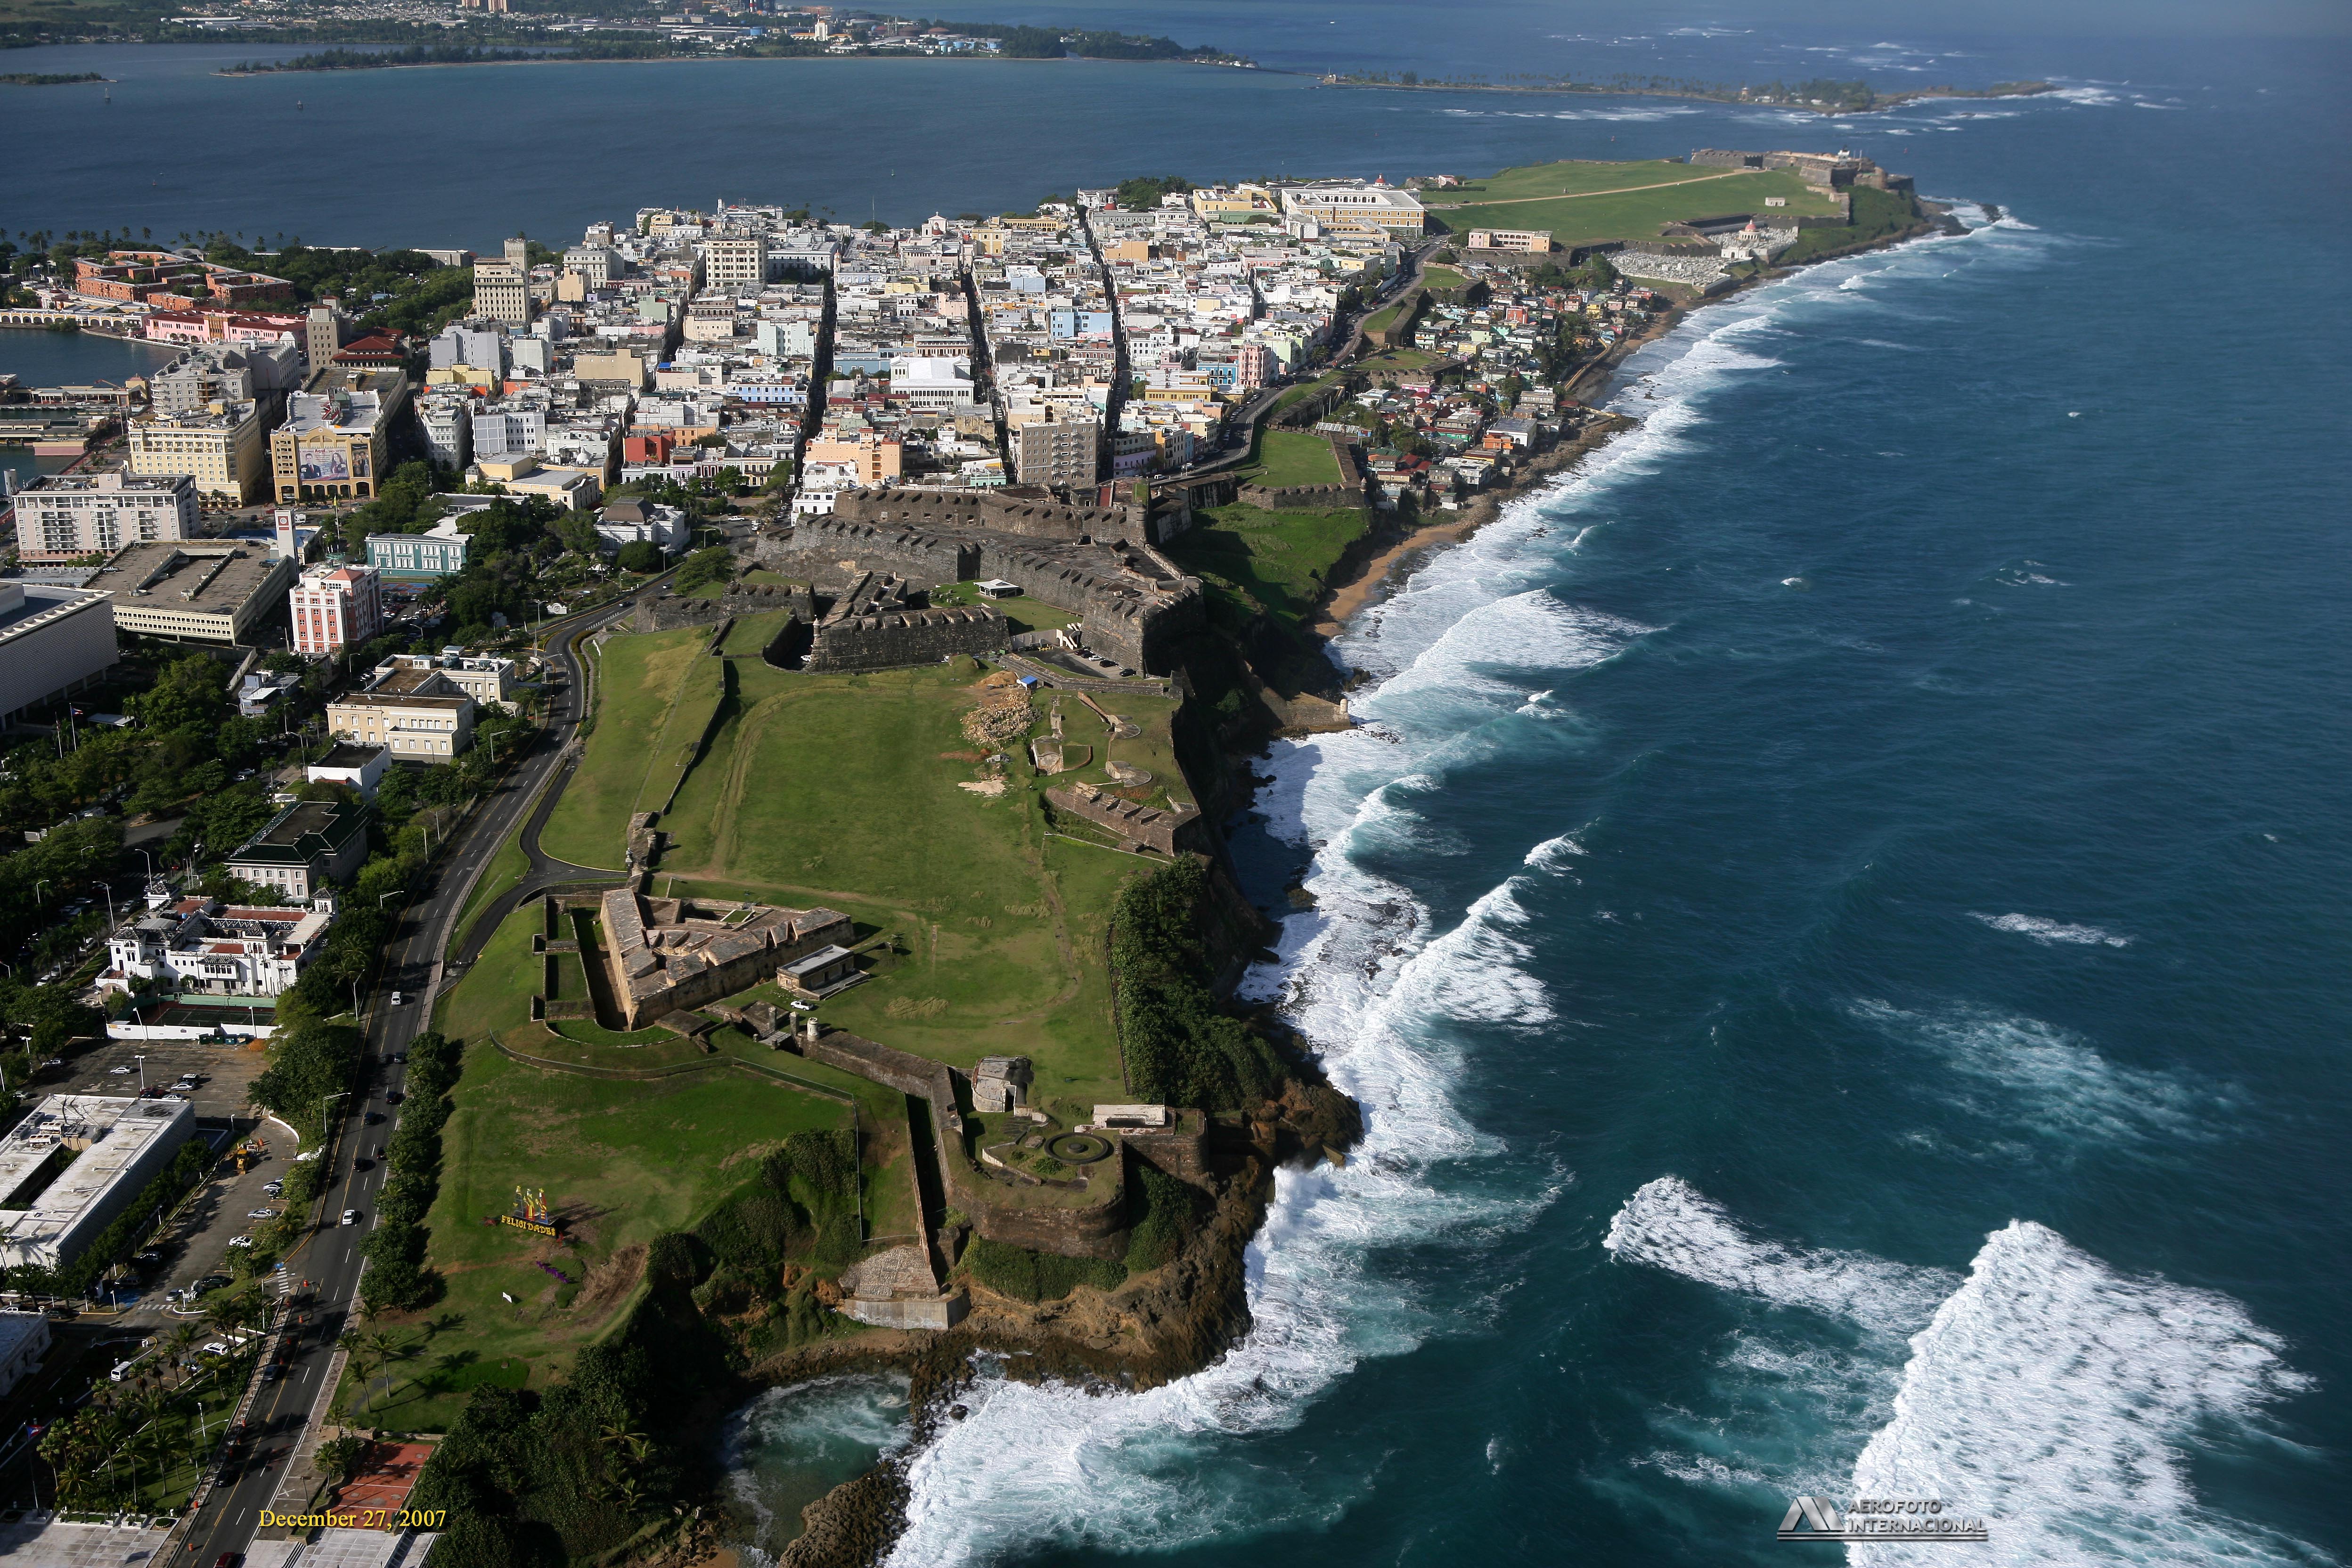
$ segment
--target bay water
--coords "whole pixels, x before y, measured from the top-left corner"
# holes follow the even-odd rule
[[[2049,78],[2059,94],[1833,121],[1677,100],[1329,92],[1305,77],[1136,66],[877,62],[481,68],[228,81],[190,51],[31,51],[122,79],[6,175],[7,226],[299,232],[307,240],[487,246],[518,225],[554,238],[648,201],[792,200],[897,219],[1001,206],[1137,173],[1478,173],[1541,157],[1655,157],[1705,146],[1856,146],[1958,206],[1970,232],[1814,268],[1701,310],[1630,363],[1610,401],[1638,426],[1465,543],[1433,553],[1339,638],[1361,729],[1276,747],[1256,818],[1236,835],[1252,894],[1284,917],[1283,962],[1255,973],[1367,1109],[1368,1141],[1346,1168],[1289,1173],[1250,1262],[1254,1332],[1208,1372],[1134,1398],[985,1381],[940,1441],[911,1459],[914,1503],[896,1563],[1077,1563],[1114,1554],[1219,1564],[1780,1562],[1772,1534],[1793,1493],[1938,1496],[1990,1523],[1985,1547],[1853,1548],[1867,1562],[2324,1563],[2352,1552],[2347,1107],[2347,390],[2342,42],[1938,36],[1580,8],[1496,2],[1453,7],[1088,5],[1091,22],[1216,42],[1295,67],[1667,70],[1715,79],[1866,75],[1877,82]],[[198,122],[243,128],[234,160],[139,158]],[[970,7],[953,14],[1066,21],[1071,7]],[[0,100],[21,147],[31,89]]]

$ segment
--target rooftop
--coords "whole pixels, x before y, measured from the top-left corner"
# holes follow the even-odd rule
[[[0,646],[61,621],[79,610],[108,600],[107,595],[47,584],[0,582]]]
[[[0,1239],[14,1247],[26,1247],[57,1241],[93,1205],[100,1201],[154,1140],[194,1120],[193,1105],[184,1100],[61,1095],[49,1097],[0,1142]],[[72,1161],[43,1185],[34,1185],[60,1149],[77,1152]]]
[[[279,561],[267,549],[225,542],[144,542],[126,546],[110,560],[89,586],[110,595],[122,606],[184,607],[199,612],[227,615],[236,612],[277,575]]]

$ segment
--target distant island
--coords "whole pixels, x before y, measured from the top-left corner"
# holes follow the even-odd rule
[[[2001,82],[1977,89],[1934,86],[1881,94],[1865,81],[1817,79],[1795,83],[1726,84],[1657,76],[1619,75],[1600,80],[1512,76],[1495,82],[1481,76],[1435,79],[1409,71],[1398,73],[1358,73],[1323,76],[1319,85],[1335,88],[1664,97],[1793,109],[1831,115],[1878,112],[1925,100],[2030,96],[2056,90],[2046,81]]]
[[[21,86],[47,86],[109,82],[112,79],[95,72],[79,73],[15,73],[0,74],[0,83]]]
[[[1206,64],[1256,69],[1255,62],[1213,46],[1183,46],[1168,37],[1098,30],[1064,31],[1034,26],[970,23],[956,26],[894,17],[861,17],[803,28],[696,25],[648,28],[636,24],[592,36],[545,29],[496,45],[454,43],[378,49],[340,47],[278,61],[249,60],[224,69],[222,75],[561,61],[798,58],[930,58],[1017,59],[1084,58]]]

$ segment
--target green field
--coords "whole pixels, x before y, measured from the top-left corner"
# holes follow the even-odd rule
[[[1239,476],[1248,481],[1276,489],[1304,486],[1334,486],[1341,483],[1341,475],[1328,438],[1318,434],[1268,429],[1261,438],[1257,454],[1258,467]]]
[[[848,1126],[852,1110],[838,1100],[727,1067],[648,1082],[614,1082],[512,1063],[485,1041],[471,1040],[446,1130],[439,1194],[428,1216],[431,1263],[446,1279],[447,1294],[417,1322],[392,1321],[388,1331],[415,1353],[375,1377],[357,1417],[400,1431],[443,1431],[478,1384],[543,1387],[567,1367],[579,1349],[614,1324],[635,1293],[635,1249],[660,1233],[691,1226],[755,1173],[758,1157],[793,1131]],[[569,1234],[553,1241],[482,1221],[511,1207],[516,1185],[543,1188]],[[468,975],[460,992],[486,972],[487,963]],[[551,1265],[572,1282],[560,1281],[539,1266]]]
[[[1081,614],[1033,598],[1024,594],[998,598],[982,594],[974,582],[943,584],[930,591],[931,604],[941,606],[991,605],[1003,614],[1014,634],[1055,629],[1080,622]]]
[[[454,929],[457,942],[462,942],[478,915],[502,894],[520,884],[529,869],[529,861],[520,844],[520,825],[509,835],[482,870]]]
[[[1837,198],[1787,170],[1738,172],[1660,161],[1623,163],[1565,162],[1508,169],[1471,187],[1431,195],[1462,205],[1433,205],[1433,216],[1455,235],[1478,227],[1549,229],[1562,247],[1611,238],[1655,238],[1664,224],[1738,212],[1763,214],[1766,196],[1786,197],[1787,207],[1770,209],[1774,215],[1831,216],[1843,210]]]
[[[1203,520],[1166,545],[1166,552],[1187,570],[1234,589],[1296,627],[1310,620],[1322,595],[1328,575],[1348,546],[1362,537],[1369,524],[1361,510],[1275,511],[1237,504],[1202,510]]]
[[[1424,268],[1423,275],[1423,285],[1430,290],[1444,293],[1465,288],[1469,280],[1466,275],[1447,267],[1433,264]]]
[[[597,661],[594,728],[586,743],[585,754],[541,832],[541,847],[550,855],[578,865],[619,869],[625,854],[628,818],[635,811],[659,808],[719,698],[724,662],[703,656],[708,632],[689,629],[649,636],[614,636],[605,642]]]

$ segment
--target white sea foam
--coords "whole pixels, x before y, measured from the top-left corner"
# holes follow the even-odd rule
[[[2221,1090],[2192,1088],[2169,1074],[2124,1067],[2109,1061],[2080,1036],[2036,1019],[1966,1005],[1929,1010],[1903,1010],[1882,1000],[1864,999],[1852,1004],[1853,1015],[1902,1043],[1926,1045],[1963,1077],[1953,1090],[1963,1102],[1990,1118],[2026,1126],[2070,1148],[2086,1138],[2116,1142],[2210,1137],[2213,1113],[2230,1103]]]
[[[1905,1267],[1864,1253],[1801,1248],[1759,1236],[1682,1179],[1666,1175],[1647,1183],[1633,1194],[1612,1219],[1602,1245],[1622,1261],[1642,1263],[1783,1306],[1810,1309],[1878,1334],[1897,1337],[1926,1322],[1958,1279],[1942,1269]]]
[[[1536,846],[1525,858],[1523,864],[1537,869],[1553,871],[1565,870],[1574,858],[1586,856],[1588,852],[1573,835],[1564,834]]]
[[[2116,948],[2127,947],[2131,940],[2093,925],[2063,922],[2051,919],[2014,912],[1994,915],[1971,911],[1971,916],[1996,930],[2026,936],[2042,944],[2103,945]]]
[[[2019,1220],[1989,1237],[1967,1279],[1913,1341],[1892,1421],[1867,1444],[1853,1468],[1853,1495],[1934,1497],[1989,1521],[1990,1542],[1971,1558],[1991,1563],[2189,1565],[2324,1562],[2313,1548],[2251,1527],[2200,1505],[2189,1488],[2183,1448],[2200,1427],[2255,1422],[2269,1401],[2306,1385],[2282,1363],[2283,1342],[2256,1326],[2236,1301],[2216,1293],[2118,1273],[2042,1226]],[[1949,1563],[1949,1545],[1853,1547],[1849,1560],[1870,1568]]]

